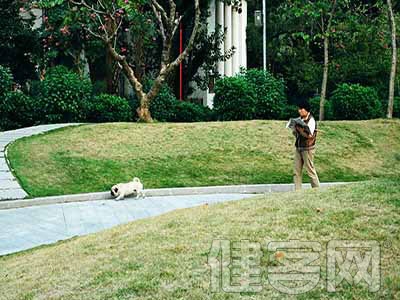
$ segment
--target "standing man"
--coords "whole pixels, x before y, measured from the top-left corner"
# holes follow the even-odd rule
[[[298,105],[298,110],[299,114],[302,119],[308,126],[310,130],[310,134],[307,134],[302,126],[296,125],[293,132],[296,138],[295,146],[294,165],[294,176],[295,190],[300,190],[302,185],[302,170],[304,166],[311,181],[311,186],[314,188],[319,187],[320,183],[313,161],[315,152],[315,146],[317,131],[317,126],[316,122],[314,118],[310,112],[310,106],[308,102],[304,102]]]

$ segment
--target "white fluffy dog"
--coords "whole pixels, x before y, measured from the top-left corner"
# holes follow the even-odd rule
[[[141,182],[139,178],[135,177],[132,182],[125,183],[121,183],[114,185],[111,189],[111,195],[117,198],[114,200],[120,200],[124,199],[125,196],[133,195],[137,198],[142,197],[144,198],[145,196],[143,188],[143,184]]]

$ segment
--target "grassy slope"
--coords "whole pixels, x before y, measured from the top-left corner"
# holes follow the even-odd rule
[[[247,239],[261,242],[264,252],[262,262],[264,287],[262,293],[253,295],[253,299],[283,299],[285,294],[279,294],[268,284],[265,272],[268,265],[268,254],[265,250],[267,242],[294,239],[320,242],[324,250],[328,241],[333,239],[378,240],[381,245],[390,240],[390,247],[381,247],[381,261],[382,287],[378,293],[370,293],[363,287],[341,286],[339,293],[326,294],[324,256],[321,263],[322,275],[318,289],[298,297],[301,299],[400,299],[400,293],[400,225],[400,184],[398,180],[379,179],[372,182],[360,183],[318,191],[314,190],[277,194],[229,203],[180,210],[157,217],[130,223],[96,234],[78,238],[57,244],[7,256],[0,257],[0,299],[194,299],[251,299],[237,294],[210,294],[209,285],[210,274],[207,264],[207,256],[212,240],[220,238],[235,240]]]
[[[264,183],[286,183],[292,181],[293,135],[284,127],[285,121],[251,121],[173,124],[169,123],[147,124],[125,123],[92,125],[63,129],[43,135],[20,140],[9,147],[9,156],[12,166],[25,189],[33,196],[40,196],[108,190],[113,183],[130,180],[134,176],[141,177],[146,187],[168,187],[237,184]],[[316,166],[322,181],[343,181],[360,180],[384,176],[400,176],[400,120],[371,120],[370,121],[326,122],[320,125],[321,132],[317,141]]]

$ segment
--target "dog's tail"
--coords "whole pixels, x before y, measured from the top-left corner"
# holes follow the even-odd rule
[[[133,180],[133,182],[140,182],[140,179],[138,177],[134,177]]]

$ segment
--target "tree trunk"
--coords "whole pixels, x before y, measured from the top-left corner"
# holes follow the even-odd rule
[[[137,113],[139,118],[139,121],[148,123],[153,121],[153,120],[150,113],[149,106],[149,101],[147,98],[147,96],[146,96],[140,101],[140,105],[137,109]]]
[[[112,56],[110,52],[108,51],[106,51],[106,77],[107,93],[112,94],[114,94],[114,65],[114,61]]]
[[[329,60],[329,37],[325,34],[324,41],[324,61],[323,74],[323,78],[321,87],[320,106],[319,116],[319,120],[322,121],[324,120],[324,110],[326,94],[327,88]]]
[[[391,32],[392,50],[392,59],[390,76],[389,87],[388,105],[387,114],[387,118],[392,118],[393,114],[394,91],[395,80],[396,74],[397,56],[396,33],[396,26],[395,21],[392,4],[391,0],[387,0],[388,10],[389,15]]]

